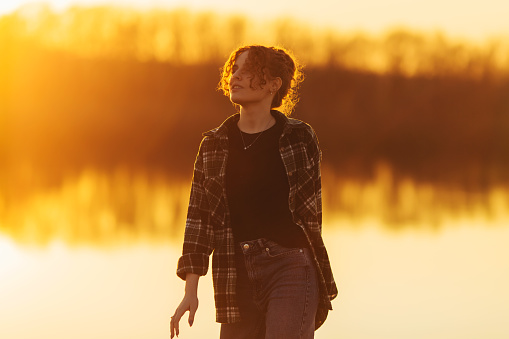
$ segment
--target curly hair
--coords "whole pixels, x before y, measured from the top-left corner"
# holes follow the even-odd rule
[[[267,83],[266,79],[273,79],[279,77],[282,81],[282,85],[276,93],[271,104],[271,108],[279,108],[285,115],[289,116],[292,112],[299,99],[298,89],[304,78],[302,67],[287,49],[275,47],[268,47],[257,45],[247,45],[239,48],[232,52],[225,64],[221,69],[221,78],[218,86],[218,90],[223,92],[224,95],[229,97],[230,93],[230,89],[229,84],[232,73],[232,69],[235,62],[239,55],[246,51],[249,51],[244,67],[255,76],[251,81],[251,88],[253,88],[253,80],[256,79],[258,85],[262,88]]]

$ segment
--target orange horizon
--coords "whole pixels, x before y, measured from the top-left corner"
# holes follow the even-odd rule
[[[226,15],[209,11],[194,11],[184,8],[168,10],[142,11],[112,6],[76,7],[58,13],[47,6],[36,7],[31,11],[19,11],[0,17],[0,24],[5,28],[0,34],[0,41],[4,38],[6,50],[3,58],[9,57],[9,51],[22,48],[62,51],[85,57],[113,58],[147,60],[185,64],[209,62],[222,63],[232,50],[241,44],[256,44],[281,45],[291,50],[307,65],[337,65],[345,68],[379,73],[396,72],[410,76],[420,74],[433,74],[444,71],[476,77],[481,76],[482,70],[487,65],[497,73],[506,74],[509,70],[506,62],[509,58],[509,39],[497,38],[488,40],[481,44],[472,41],[456,39],[437,31],[424,31],[402,28],[396,28],[377,35],[358,32],[349,33],[338,30],[318,28],[294,18],[278,18],[265,22],[241,15]]]
[[[424,3],[407,3],[403,0],[394,0],[382,3],[375,0],[362,0],[346,3],[329,0],[316,0],[311,3],[299,3],[297,7],[294,2],[288,0],[275,2],[268,0],[260,0],[255,3],[226,0],[211,2],[206,0],[40,0],[14,0],[0,4],[0,16],[24,10],[29,12],[42,5],[61,13],[73,7],[113,7],[147,12],[160,10],[165,11],[185,8],[192,11],[212,12],[227,16],[238,15],[265,22],[280,18],[291,18],[317,29],[326,29],[339,30],[348,34],[359,33],[370,35],[379,35],[395,29],[403,29],[421,32],[440,32],[456,40],[480,43],[490,39],[509,39],[509,30],[504,13],[509,12],[509,3],[498,0],[487,0],[480,3],[466,3],[460,0],[431,0]]]

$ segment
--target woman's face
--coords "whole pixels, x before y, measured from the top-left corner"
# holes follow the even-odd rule
[[[261,88],[259,79],[254,74],[248,70],[245,66],[249,51],[245,51],[237,57],[232,68],[232,73],[230,79],[230,99],[232,102],[241,106],[245,106],[254,103],[258,103],[267,99],[269,92],[268,86]]]

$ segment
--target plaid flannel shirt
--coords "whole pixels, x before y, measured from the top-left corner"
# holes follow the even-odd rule
[[[230,323],[240,321],[240,316],[236,296],[235,242],[229,222],[229,213],[224,182],[228,155],[227,125],[239,120],[239,113],[229,117],[218,127],[205,133],[199,149],[195,163],[183,245],[183,254],[178,260],[177,275],[184,280],[187,273],[206,275],[209,264],[209,257],[212,253],[212,270],[217,323]],[[331,302],[337,295],[337,289],[332,273],[326,249],[321,236],[322,214],[320,165],[321,153],[317,138],[311,126],[299,120],[289,118],[278,111],[272,111],[276,119],[284,119],[284,128],[279,141],[280,153],[287,173],[290,186],[289,205],[295,223],[303,229],[312,252],[319,279],[320,297],[318,310],[316,315],[315,328],[320,327],[326,319],[328,311],[332,309]]]

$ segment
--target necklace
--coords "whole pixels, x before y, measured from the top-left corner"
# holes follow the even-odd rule
[[[239,127],[239,132],[241,136],[244,150],[246,150],[252,146],[258,139],[268,127],[272,119],[269,119],[269,120],[263,131],[259,133],[257,137],[255,138],[253,142],[246,146],[243,136],[242,132]]]

